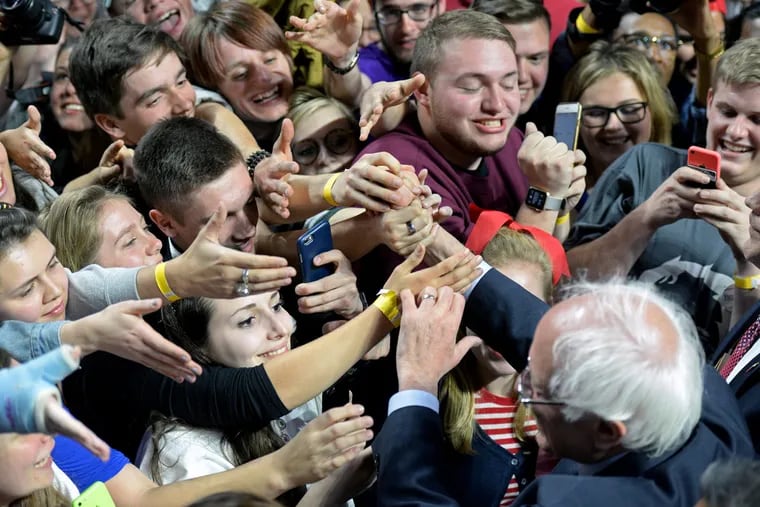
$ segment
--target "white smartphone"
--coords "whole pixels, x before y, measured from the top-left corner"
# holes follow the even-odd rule
[[[572,150],[576,149],[582,110],[581,103],[574,103],[559,103],[556,109],[553,135],[558,142],[563,142]]]

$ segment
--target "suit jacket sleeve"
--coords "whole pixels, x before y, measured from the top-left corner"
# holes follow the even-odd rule
[[[439,414],[430,409],[417,406],[409,406],[397,410],[388,416],[379,435],[372,445],[378,472],[378,505],[387,506],[442,506],[453,507],[458,505],[446,487],[445,471],[442,466],[444,449],[443,432]]]
[[[543,302],[495,269],[491,269],[477,284],[468,298],[465,309],[464,318],[465,324],[491,347],[496,350],[514,367],[519,371],[526,366],[528,353],[537,323],[549,307]]]

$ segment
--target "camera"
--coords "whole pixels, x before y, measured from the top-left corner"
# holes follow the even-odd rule
[[[683,0],[630,0],[629,6],[631,10],[639,13],[650,12],[652,11],[663,14],[668,14],[677,10],[681,5]]]
[[[59,41],[66,16],[64,11],[54,5],[48,0],[0,0],[0,14],[2,14],[2,23],[4,30],[0,31],[0,42],[6,46],[35,45],[54,44]]]

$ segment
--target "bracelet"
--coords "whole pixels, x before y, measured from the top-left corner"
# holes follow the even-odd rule
[[[570,213],[566,213],[566,214],[558,216],[556,220],[555,225],[561,225],[568,222],[570,217]]]
[[[597,29],[588,24],[581,14],[579,14],[576,19],[576,26],[581,34],[597,34],[602,33],[602,30]]]
[[[746,277],[742,277],[734,275],[733,279],[735,287],[739,289],[746,290],[753,290],[760,287],[760,274]]]
[[[336,173],[331,176],[327,181],[324,186],[322,192],[323,197],[326,202],[332,206],[338,206],[338,204],[335,200],[332,194],[332,190],[335,183],[339,177],[343,173]]]
[[[254,152],[249,155],[246,160],[246,163],[250,177],[253,179],[254,170],[260,162],[267,158],[271,156],[271,153],[266,150],[261,149]]]
[[[701,52],[694,44],[694,50],[696,55],[702,59],[711,60],[718,58],[723,55],[725,51],[725,45],[721,42],[716,49],[709,53]]]
[[[394,328],[398,328],[400,325],[400,314],[397,295],[396,295],[395,291],[383,289],[378,292],[378,296],[372,305],[381,311],[386,318],[390,321]]]
[[[325,64],[330,71],[339,75],[344,75],[348,73],[355,68],[358,62],[359,58],[359,54],[358,49],[347,66],[342,68],[336,66],[326,57],[324,58]]]
[[[162,295],[171,303],[172,303],[181,299],[171,288],[168,283],[165,272],[166,268],[166,262],[162,262],[156,266],[154,273],[156,283]]]

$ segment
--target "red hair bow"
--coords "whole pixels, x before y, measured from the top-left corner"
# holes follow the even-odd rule
[[[475,224],[466,242],[466,247],[476,254],[481,254],[487,245],[495,236],[501,227],[507,227],[512,230],[528,232],[540,245],[547,254],[551,262],[553,283],[556,285],[563,276],[570,277],[570,272],[565,251],[561,243],[547,232],[537,227],[522,225],[515,221],[513,217],[504,212],[491,210],[484,210],[472,203],[468,206],[470,215]]]

